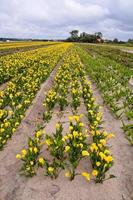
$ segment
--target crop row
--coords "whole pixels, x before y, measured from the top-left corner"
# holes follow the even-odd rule
[[[133,117],[133,93],[128,84],[129,80],[133,74],[132,70],[129,69],[121,65],[110,59],[105,57],[105,58],[99,56],[95,57],[90,55],[82,49],[81,48],[77,48],[80,55],[82,59],[86,66],[86,69],[92,80],[94,81],[101,92],[104,100],[116,117],[121,119],[123,123],[123,129],[127,132],[127,136],[132,145],[133,143],[133,127],[132,123]]]
[[[108,46],[88,45],[83,45],[84,49],[88,50],[90,54],[91,53],[92,55],[96,54],[95,55],[99,56],[99,55],[115,61],[118,63],[122,64],[126,68],[133,68],[133,55],[131,53],[125,52],[120,49],[113,47]]]
[[[63,45],[59,45],[47,48],[47,50],[45,51],[37,51],[36,58],[35,56],[33,60],[29,60],[29,63],[21,73],[16,74],[12,81],[8,82],[6,90],[0,91],[0,150],[3,149],[4,145],[6,144],[8,139],[11,138],[12,134],[13,134],[23,118],[26,110],[28,108],[35,96],[40,87],[41,83],[43,83],[49,76],[51,72],[57,63],[61,58],[65,52],[71,45],[67,44],[61,44]]]
[[[38,65],[36,64],[43,65],[45,64],[45,57],[47,58],[51,53],[53,50],[53,46],[51,46],[47,48],[43,48],[34,50],[21,53],[16,53],[12,55],[8,55],[0,58],[0,84],[4,83],[4,82],[8,81],[12,78],[19,75],[19,74],[23,74],[29,68],[33,65]],[[59,49],[59,45],[57,45],[58,47]]]
[[[86,73],[79,57],[74,48],[65,57],[63,61],[56,74],[53,88],[46,94],[46,98],[44,100],[44,127],[49,122],[52,117],[54,110],[55,105],[58,104],[60,108],[60,112],[64,113],[66,106],[70,105],[73,114],[69,117],[69,125],[66,133],[63,129],[63,125],[60,120],[56,125],[55,131],[52,135],[44,134],[44,128],[37,130],[34,136],[28,139],[28,146],[25,150],[24,148],[21,153],[16,155],[17,158],[22,160],[23,164],[22,163],[21,173],[27,176],[32,176],[36,174],[38,168],[41,167],[45,169],[45,174],[52,178],[56,178],[61,170],[65,169],[66,171],[65,176],[72,180],[74,179],[76,175],[81,175],[89,181],[89,180],[94,178],[96,182],[102,182],[106,179],[105,174],[110,168],[113,164],[113,157],[112,157],[107,144],[108,139],[114,136],[112,133],[108,134],[102,127],[102,115],[99,111],[98,105],[96,105],[91,88],[91,84],[87,79]],[[88,171],[82,172],[77,172],[77,168],[80,161],[85,158],[89,161],[91,160],[93,170],[90,173],[89,165],[88,161]],[[83,99],[86,107],[88,123],[86,128],[81,117],[85,114],[80,112],[79,108]],[[47,158],[45,155],[45,151],[42,151],[45,145],[51,159]],[[88,139],[91,135],[92,142]],[[112,174],[107,179],[114,177]]]
[[[26,47],[37,46],[41,45],[39,46],[44,45],[55,44],[55,42],[12,42],[8,43],[1,43],[0,46],[0,51],[3,51],[11,49],[21,48]]]

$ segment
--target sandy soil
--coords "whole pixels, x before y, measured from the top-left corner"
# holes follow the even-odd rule
[[[133,53],[133,50],[124,49],[120,49],[123,51],[129,53]]]
[[[27,141],[27,137],[32,135],[34,132],[36,128],[37,124],[41,123],[43,121],[42,119],[42,115],[40,116],[40,112],[42,114],[43,112],[44,111],[43,106],[43,101],[45,97],[44,93],[48,91],[51,87],[52,86],[55,74],[60,64],[60,61],[59,63],[55,68],[48,79],[42,84],[40,90],[37,94],[32,104],[28,110],[27,111],[24,119],[23,119],[21,124],[10,141],[8,143],[4,150],[0,153],[0,200],[5,200],[12,199],[14,200],[13,194],[16,189],[17,187],[18,189],[18,182],[22,182],[26,179],[24,179],[18,175],[18,170],[20,167],[20,162],[17,161],[15,157],[16,153],[20,152],[22,148],[26,147]]]
[[[0,91],[4,90],[4,88],[5,90],[7,86],[7,82],[6,82],[0,85]]]
[[[111,195],[114,196],[112,199],[125,199],[123,200],[133,199],[133,150],[132,146],[130,146],[128,141],[125,138],[125,137],[124,133],[120,127],[122,126],[121,121],[114,118],[114,117],[109,111],[107,107],[103,104],[103,100],[100,94],[95,85],[94,83],[93,85],[94,97],[96,98],[96,102],[103,107],[102,108],[101,110],[103,113],[104,126],[107,131],[112,132],[115,134],[115,138],[109,141],[110,145],[112,145],[111,150],[112,154],[113,152],[114,162],[115,162],[113,168],[109,171],[111,172],[117,176],[117,178],[110,181],[110,189],[112,190]],[[120,196],[117,197],[118,193]],[[110,199],[109,197],[106,199]]]
[[[8,142],[7,146],[0,154],[0,200],[130,200],[133,187],[133,177],[132,173],[133,159],[132,160],[133,151],[132,147],[130,147],[127,140],[125,139],[121,129],[120,128],[120,121],[115,119],[104,105],[101,97],[98,91],[95,86],[93,86],[94,92],[94,97],[96,97],[98,103],[104,107],[102,109],[104,121],[104,125],[108,131],[114,132],[116,136],[110,143],[112,152],[115,160],[115,164],[109,172],[117,176],[117,178],[107,181],[102,184],[95,184],[93,180],[89,183],[81,176],[77,176],[74,181],[70,182],[64,176],[64,172],[62,172],[56,180],[52,180],[48,177],[44,177],[43,169],[40,169],[35,177],[31,178],[23,177],[19,175],[18,171],[21,165],[21,162],[15,158],[15,155],[20,152],[23,147],[26,147],[27,143],[27,137],[28,135],[32,136],[35,130],[38,123],[42,123],[42,115],[44,110],[42,104],[44,97],[44,92],[48,91],[52,85],[54,76],[58,67],[58,65],[44,84],[42,84],[41,88],[33,102],[33,105],[29,108],[24,119],[19,127],[17,131],[12,138],[12,140]],[[68,116],[72,114],[70,106],[67,107],[63,113],[62,117],[59,116],[59,109],[58,105],[54,108],[54,113],[50,122],[46,127],[46,132],[50,134],[54,129],[54,125],[59,121],[63,122],[68,121]],[[80,164],[78,168],[79,171],[91,171],[90,162],[85,159]],[[79,109],[79,113],[86,113],[86,112],[83,101]],[[65,130],[67,130],[68,122],[63,125]],[[86,119],[84,116],[83,121],[86,125],[87,123]]]

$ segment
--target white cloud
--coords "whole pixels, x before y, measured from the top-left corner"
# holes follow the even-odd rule
[[[9,0],[0,0],[0,37],[21,37],[44,38],[63,38],[68,37],[69,31],[76,28],[82,31],[91,32],[102,31],[105,37],[120,37],[120,39],[126,39],[129,37],[133,37],[133,27],[132,23],[133,19],[133,14],[132,10],[133,6],[133,0],[70,0]]]

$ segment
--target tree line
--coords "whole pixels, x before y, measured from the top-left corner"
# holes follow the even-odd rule
[[[116,38],[115,38],[112,40],[107,40],[109,39],[104,40],[103,38],[103,34],[101,32],[97,32],[93,34],[88,34],[90,33],[83,32],[79,34],[79,30],[72,30],[70,33],[70,37],[67,38],[66,41],[71,42],[76,42],[91,43],[97,43],[101,42],[100,43],[104,42],[109,43],[124,44],[124,43],[133,44],[133,39],[128,39],[128,41],[123,41],[119,40]]]
[[[97,32],[93,34],[89,34],[85,32],[80,33],[80,34],[79,36],[79,31],[77,30],[72,30],[70,33],[70,37],[66,39],[68,40],[66,41],[73,42],[83,42],[94,43],[100,41],[102,42],[103,41],[102,37],[102,33],[101,32]]]

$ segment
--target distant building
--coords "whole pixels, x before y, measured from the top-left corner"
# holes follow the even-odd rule
[[[95,41],[98,43],[103,43],[104,41],[104,39],[100,38],[99,38]]]

